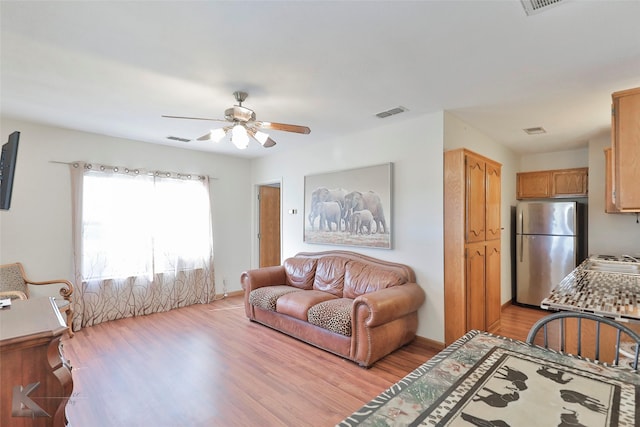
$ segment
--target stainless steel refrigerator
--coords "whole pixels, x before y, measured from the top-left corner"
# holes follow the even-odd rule
[[[583,244],[582,221],[583,210],[581,205],[575,202],[535,201],[519,202],[516,211],[516,261],[516,303],[539,306],[542,300],[547,297],[552,289],[582,261]]]

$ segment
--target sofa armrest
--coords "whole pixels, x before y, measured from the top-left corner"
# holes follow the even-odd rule
[[[417,311],[425,299],[425,294],[423,289],[416,283],[405,283],[405,284],[388,288],[358,296],[354,301],[353,308],[353,318],[355,322],[360,317],[356,314],[363,308],[370,313],[364,320],[364,326],[370,328],[381,325],[402,317],[410,313]]]
[[[241,274],[241,284],[247,295],[253,290],[262,287],[280,285],[286,284],[286,276],[284,266],[277,266],[265,267],[246,271]]]

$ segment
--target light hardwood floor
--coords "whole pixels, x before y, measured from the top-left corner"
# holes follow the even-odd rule
[[[245,316],[241,296],[235,296],[210,304],[193,306],[152,315],[108,322],[78,331],[73,339],[63,339],[65,354],[73,366],[74,390],[67,412],[71,426],[173,426],[333,426],[438,352],[423,345],[425,340],[417,340],[388,356],[367,369],[248,320]],[[529,327],[546,312],[513,306],[503,309],[501,335],[524,339]]]

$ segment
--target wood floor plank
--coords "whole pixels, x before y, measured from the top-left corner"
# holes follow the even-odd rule
[[[368,369],[248,320],[245,316],[241,297],[231,297],[211,304],[193,306],[156,314],[103,323],[80,331],[72,339],[64,338],[64,352],[73,365],[74,393],[67,410],[70,423],[75,426],[109,427],[114,426],[333,426],[437,353],[417,341],[396,351]],[[505,307],[500,334],[523,339],[530,326],[545,312],[515,307]]]

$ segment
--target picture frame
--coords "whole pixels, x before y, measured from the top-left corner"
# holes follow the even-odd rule
[[[367,247],[372,248],[391,249],[392,235],[392,162],[378,165],[305,176],[304,189],[304,239],[305,243]]]

